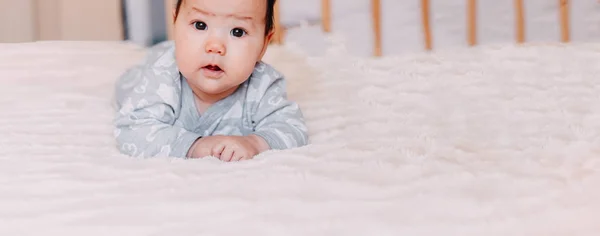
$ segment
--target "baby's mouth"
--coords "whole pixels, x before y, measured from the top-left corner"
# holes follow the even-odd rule
[[[224,71],[217,65],[208,65],[203,67],[202,68],[202,73],[208,78],[217,79],[221,77],[224,73]]]
[[[219,66],[215,65],[208,65],[203,68],[210,70],[211,71],[217,72],[221,72],[222,70]]]

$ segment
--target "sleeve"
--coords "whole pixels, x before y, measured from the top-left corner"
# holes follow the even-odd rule
[[[188,151],[193,143],[200,135],[189,131],[174,122],[180,111],[180,87],[179,74],[172,70],[167,69],[171,64],[164,68],[158,63],[135,66],[124,73],[117,82],[115,96],[117,104],[117,109],[114,122],[115,126],[114,135],[116,139],[118,148],[121,153],[131,156],[142,157],[186,157]]]
[[[297,103],[288,100],[285,85],[285,80],[280,76],[270,83],[258,104],[253,120],[255,130],[254,134],[265,139],[271,149],[288,149],[303,146],[308,144],[308,129],[305,123],[303,115]]]

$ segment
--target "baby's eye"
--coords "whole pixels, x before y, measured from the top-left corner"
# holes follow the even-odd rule
[[[206,23],[200,21],[196,21],[195,23],[194,21],[194,27],[199,30],[206,30],[207,26]]]
[[[244,30],[240,28],[235,28],[231,30],[231,34],[235,37],[242,37],[246,34],[248,33]]]

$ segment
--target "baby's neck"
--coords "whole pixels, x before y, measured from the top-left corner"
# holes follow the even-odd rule
[[[214,103],[210,103],[204,102],[201,100],[196,96],[195,97],[195,103],[197,110],[199,114],[204,114],[205,111]]]
[[[196,105],[196,107],[199,113],[202,114],[211,106],[217,102],[229,96],[234,93],[237,89],[239,87],[234,87],[222,93],[218,94],[208,94],[201,91],[196,90],[192,88],[194,94],[194,98]]]

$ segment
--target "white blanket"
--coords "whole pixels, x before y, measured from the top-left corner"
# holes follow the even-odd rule
[[[306,58],[290,49],[272,47],[265,58],[289,77],[289,96],[300,103],[311,131],[311,145],[294,150],[266,152],[250,162],[223,163],[213,158],[194,160],[168,159],[135,159],[119,155],[112,139],[112,88],[117,75],[144,55],[141,49],[120,43],[64,42],[0,45],[0,235],[368,235],[599,235],[600,229],[600,46],[590,44],[509,46],[493,45],[482,48],[461,49],[369,60],[350,56],[335,48],[323,58]]]

